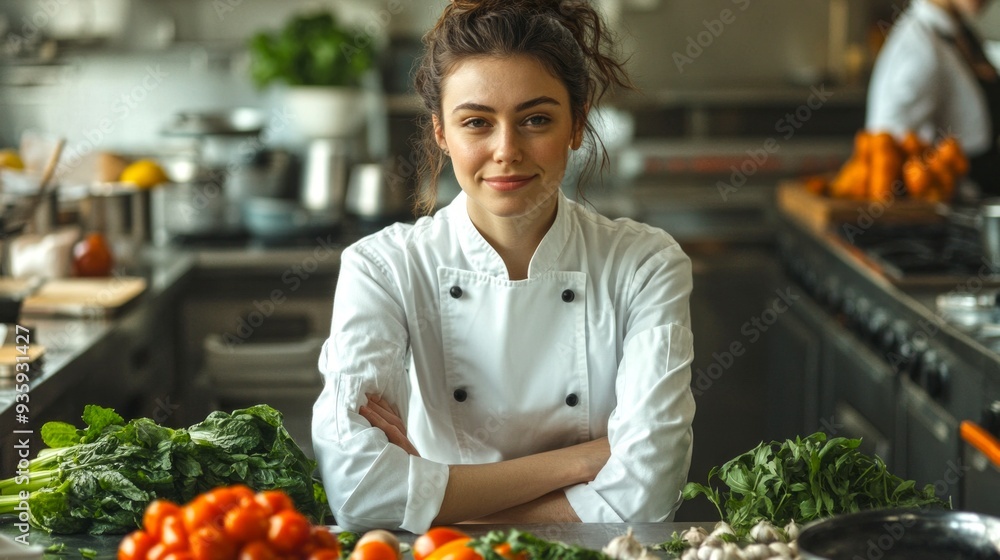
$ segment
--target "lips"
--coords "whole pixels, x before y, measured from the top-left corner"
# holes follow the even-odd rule
[[[496,176],[484,178],[484,182],[493,189],[499,191],[511,191],[516,190],[528,185],[536,176],[534,175],[505,175],[503,176]]]

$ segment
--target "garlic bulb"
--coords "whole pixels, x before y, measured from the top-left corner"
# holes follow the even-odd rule
[[[612,539],[607,546],[603,547],[603,552],[609,556],[617,560],[638,560],[642,555],[645,549],[633,536],[633,529],[630,527],[625,535],[619,536]]]
[[[798,524],[792,519],[784,528],[785,533],[788,541],[794,541],[798,538],[800,531]]]
[[[772,552],[786,558],[790,558],[793,557],[793,553],[787,544],[780,542],[773,542],[768,545]]]
[[[766,544],[756,543],[747,546],[743,551],[744,560],[766,560],[771,557],[772,552]]]
[[[766,520],[762,520],[750,529],[750,535],[753,540],[759,543],[768,543],[781,541],[784,539],[776,527]]]
[[[702,544],[708,536],[708,532],[704,528],[698,527],[692,527],[682,533],[681,536],[684,540],[692,546],[696,547]]]
[[[699,548],[697,552],[697,556],[698,560],[711,560],[712,556],[715,551],[720,550],[719,548],[712,547],[708,547],[703,545],[703,546]]]
[[[720,521],[715,527],[711,534],[711,535],[716,536],[720,536],[724,534],[735,536],[735,533],[730,525],[724,521]]]
[[[700,549],[694,548],[687,548],[681,556],[681,560],[698,560],[698,550]]]
[[[744,556],[741,551],[738,545],[732,543],[728,543],[723,546],[724,557],[723,555],[724,560],[744,560]]]
[[[721,548],[725,543],[717,534],[711,534],[705,538],[700,545],[703,548]]]

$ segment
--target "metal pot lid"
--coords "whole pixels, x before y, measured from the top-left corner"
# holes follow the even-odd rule
[[[264,129],[265,118],[261,111],[251,108],[238,108],[230,111],[208,112],[183,112],[175,114],[172,121],[165,126],[161,133],[166,136],[186,136],[191,137],[214,136],[256,136]]]

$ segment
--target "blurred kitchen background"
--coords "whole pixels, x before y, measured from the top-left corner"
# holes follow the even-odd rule
[[[727,372],[699,397],[692,479],[703,480],[708,469],[767,438],[788,436],[777,417],[760,412],[768,397],[766,383],[777,367],[801,368],[783,338],[746,346],[746,354],[734,362],[724,357],[734,341],[746,341],[745,325],[772,304],[777,290],[790,286],[776,254],[772,221],[775,189],[780,179],[837,170],[851,153],[853,133],[863,127],[867,79],[875,54],[905,0],[603,0],[601,4],[619,36],[640,92],[614,96],[602,108],[614,163],[604,185],[587,184],[586,199],[609,216],[630,216],[662,227],[677,237],[694,260],[695,290],[691,304],[696,348],[693,372],[696,382],[712,364]],[[262,144],[303,161],[309,143],[284,110],[285,87],[255,88],[249,76],[248,38],[260,30],[277,30],[294,14],[325,8],[366,32],[378,47],[378,70],[366,81],[365,126],[351,161],[410,160],[418,103],[411,92],[409,74],[423,34],[448,0],[4,0],[0,5],[0,147],[17,147],[26,129],[66,138],[69,154],[110,153],[157,158],[177,149],[177,138],[166,133],[180,114],[227,113],[239,108],[256,110],[263,118]],[[249,301],[273,287],[276,277],[233,272],[220,263],[197,279],[179,312],[177,371],[186,376],[212,366],[221,333],[230,332]],[[324,284],[313,283],[281,310],[309,317],[271,320],[267,325],[285,333],[305,329],[313,338],[289,351],[300,352],[303,371],[311,372],[327,323],[336,272],[327,270]],[[1000,3],[995,3],[978,24],[981,34],[1000,41]],[[298,429],[307,429],[311,387],[299,396],[288,394],[289,408],[306,412]],[[228,372],[259,362],[266,351],[223,366]],[[279,398],[273,387],[240,398]],[[272,355],[275,365],[294,363],[290,355]],[[687,518],[712,518],[711,511],[691,511]],[[289,178],[292,192],[302,180]]]

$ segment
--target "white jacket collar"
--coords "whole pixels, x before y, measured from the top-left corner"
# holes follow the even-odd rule
[[[502,278],[508,277],[505,263],[496,251],[485,239],[472,222],[467,209],[467,195],[461,191],[447,206],[441,209],[444,218],[453,223],[463,252],[472,264],[476,271]],[[557,214],[554,222],[539,244],[529,264],[528,279],[537,277],[555,268],[559,258],[570,237],[573,226],[574,217],[571,208],[572,204],[560,190],[557,194]]]

